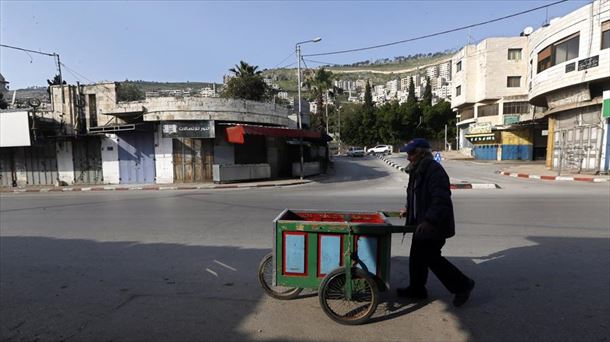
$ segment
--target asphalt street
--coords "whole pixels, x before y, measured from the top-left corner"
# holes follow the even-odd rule
[[[477,282],[471,300],[459,310],[451,306],[452,296],[432,274],[428,286],[431,299],[416,304],[396,297],[393,291],[385,293],[372,322],[361,326],[343,326],[332,322],[322,311],[315,292],[308,292],[296,300],[280,301],[266,296],[257,281],[258,262],[272,249],[272,220],[285,208],[337,210],[398,210],[404,203],[407,175],[372,157],[336,159],[330,174],[310,184],[276,188],[215,190],[0,194],[0,341],[208,341],[212,340],[305,341],[526,341],[609,341],[610,304],[610,183],[554,182],[509,177],[493,174],[498,165],[449,160],[443,162],[452,180],[499,184],[499,189],[453,190],[457,236],[447,241],[443,254]],[[392,244],[392,287],[408,284],[408,251],[411,237],[394,236]]]

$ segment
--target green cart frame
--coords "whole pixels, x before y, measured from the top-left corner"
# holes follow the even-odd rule
[[[266,293],[277,299],[295,299],[304,288],[318,290],[318,295],[322,309],[330,318],[339,323],[352,325],[366,323],[374,313],[378,303],[379,292],[389,290],[390,284],[391,233],[409,233],[414,231],[415,226],[393,225],[388,218],[400,216],[398,212],[383,212],[297,210],[285,209],[273,222],[273,252],[264,257],[259,266],[259,280]]]

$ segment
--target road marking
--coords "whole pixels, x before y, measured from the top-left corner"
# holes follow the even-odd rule
[[[472,261],[476,264],[478,265],[479,264],[490,261],[498,259],[505,257],[503,255],[501,256],[497,256],[489,258],[473,258]]]
[[[233,271],[237,271],[236,269],[217,260],[214,260],[215,263],[220,265],[228,269]]]
[[[216,277],[218,277],[218,274],[217,273],[213,271],[208,268],[206,268],[206,271],[210,273]]]

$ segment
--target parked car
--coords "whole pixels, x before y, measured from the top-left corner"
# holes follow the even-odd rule
[[[347,156],[354,157],[363,157],[365,154],[364,148],[362,147],[350,147],[347,152]]]
[[[392,154],[393,150],[393,147],[389,145],[378,145],[376,146],[371,148],[367,150],[367,153],[370,154],[378,154],[387,155]]]

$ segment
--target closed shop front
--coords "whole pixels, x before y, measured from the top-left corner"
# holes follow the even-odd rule
[[[214,146],[215,130],[214,121],[208,120],[194,120],[192,121],[166,121],[161,123],[162,136],[165,138],[172,138],[172,150],[174,173],[174,182],[179,183],[188,183],[209,182],[213,181]]]
[[[501,132],[502,149],[501,154],[501,160],[533,160],[533,151],[532,134],[530,129],[520,129],[522,130],[504,131]]]
[[[15,171],[15,160],[14,160],[16,148],[0,148],[0,186],[7,187],[17,186],[16,181],[17,181]]]
[[[102,184],[103,181],[101,150],[101,142],[99,136],[88,136],[86,137],[79,138],[73,141],[74,182],[76,184]]]
[[[588,107],[567,111],[557,115],[554,132],[553,167],[558,168],[565,169],[577,172],[582,171],[593,171],[597,170],[597,164],[601,154],[601,142],[603,138],[603,129],[600,123],[600,116],[601,108],[597,105]]]
[[[51,144],[37,145],[29,147],[23,147],[19,149],[23,154],[27,179],[27,185],[54,185],[58,179],[57,159],[56,154],[55,143],[49,143]]]
[[[174,181],[178,183],[185,183],[208,182],[212,182],[213,148],[213,139],[184,138],[173,138],[173,154],[174,176]]]
[[[154,137],[152,132],[131,131],[118,134],[118,138],[120,182],[122,184],[134,184],[153,183],[155,179]]]

